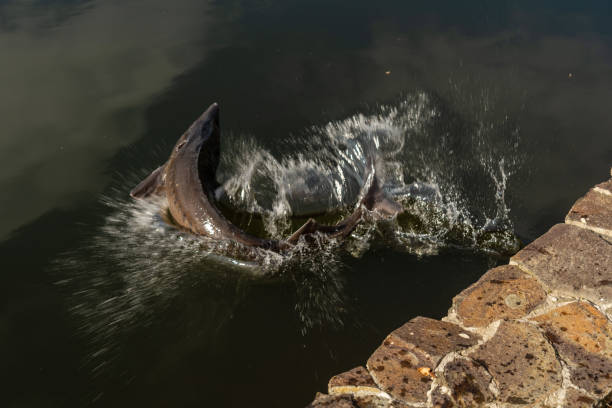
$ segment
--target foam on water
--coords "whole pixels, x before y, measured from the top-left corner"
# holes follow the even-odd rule
[[[94,239],[57,262],[65,278],[61,283],[73,293],[73,311],[80,317],[83,333],[91,337],[96,347],[90,357],[96,366],[108,363],[124,332],[155,322],[155,316],[188,287],[223,284],[209,295],[224,306],[212,320],[211,327],[217,327],[228,316],[244,294],[236,289],[241,281],[273,276],[294,283],[297,297],[295,308],[305,330],[315,325],[327,323],[343,324],[343,254],[360,257],[374,245],[384,245],[419,256],[431,256],[448,247],[504,254],[516,251],[517,245],[504,196],[508,178],[517,167],[518,130],[509,119],[490,121],[485,116],[467,117],[446,107],[442,100],[426,93],[415,93],[395,105],[381,106],[371,114],[357,114],[346,119],[307,129],[284,142],[282,157],[269,151],[249,136],[228,134],[224,136],[219,177],[226,191],[220,202],[234,212],[248,215],[241,227],[248,229],[254,220],[260,219],[263,235],[279,239],[287,236],[295,226],[295,218],[319,213],[327,223],[335,222],[352,211],[363,184],[367,159],[375,156],[378,176],[388,194],[403,205],[406,211],[394,219],[381,220],[370,213],[343,243],[319,235],[314,245],[301,243],[288,253],[280,254],[260,249],[246,249],[235,243],[192,236],[167,224],[159,213],[166,206],[163,200],[131,200],[126,192],[138,182],[138,176],[103,198],[110,213]]]

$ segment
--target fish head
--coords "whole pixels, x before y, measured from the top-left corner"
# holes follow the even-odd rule
[[[216,186],[216,173],[220,159],[220,136],[219,113],[219,104],[213,103],[188,129],[178,141],[175,146],[171,157],[170,162],[196,156],[201,179],[211,181],[212,185]]]

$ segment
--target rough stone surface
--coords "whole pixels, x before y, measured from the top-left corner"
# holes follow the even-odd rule
[[[566,393],[562,406],[564,408],[592,408],[597,401],[585,393],[579,390],[573,388],[569,388]]]
[[[354,402],[352,396],[348,395],[329,395],[317,393],[313,402],[305,408],[360,408]]]
[[[382,390],[401,401],[408,402],[423,402],[427,400],[427,394],[431,385],[432,377],[423,374],[417,369],[422,368],[433,370],[443,356],[453,351],[459,351],[475,345],[480,340],[480,336],[465,330],[455,324],[422,317],[417,317],[392,332],[368,360],[367,366],[375,382],[380,386]]]
[[[609,302],[612,297],[612,243],[595,233],[586,229],[564,224],[557,224],[545,234],[524,248],[511,258],[511,262],[532,273],[549,289],[566,296],[583,297],[595,303]]]
[[[408,348],[392,345],[389,341],[385,341],[372,355],[367,362],[367,366],[372,376],[381,389],[400,401],[407,402],[425,402],[427,399],[427,393],[430,389],[432,380],[430,377],[424,376],[418,371],[418,367],[434,367],[433,361],[424,354],[414,350],[410,351]]]
[[[408,405],[402,403],[398,401],[391,400],[387,398],[384,398],[372,395],[354,397],[356,404],[359,408],[408,408]]]
[[[397,346],[405,347],[410,350],[414,349],[423,353],[433,361],[432,369],[437,365],[441,358],[452,351],[458,351],[473,346],[480,340],[480,336],[468,331],[453,323],[445,322],[423,317],[416,317],[391,333],[385,341]]]
[[[371,395],[356,399],[356,403],[359,408],[391,408],[391,400],[378,397]]]
[[[594,189],[601,193],[606,194],[612,195],[612,179],[597,185]]]
[[[612,325],[604,315],[591,305],[585,302],[574,302],[558,308],[533,319],[539,322],[549,340],[569,367],[572,381],[580,387],[598,396],[603,397],[606,390],[612,389]]]
[[[583,348],[588,352],[598,353],[612,360],[612,325],[602,313],[590,304],[586,302],[573,302],[556,308],[545,314],[532,318],[536,321],[539,322],[544,329],[553,333],[554,335]]]
[[[538,282],[516,266],[506,265],[491,269],[475,283],[463,291],[453,299],[453,306],[458,318],[466,327],[484,327],[496,320],[508,318],[521,318],[530,312],[546,300],[546,294]]]
[[[442,390],[438,387],[432,391],[431,396],[431,403],[432,407],[437,408],[452,408],[457,407],[451,397],[440,391]]]
[[[470,359],[456,359],[447,363],[444,369],[444,378],[448,387],[450,388],[452,397],[459,407],[472,407],[481,405],[487,402],[493,401],[495,397],[488,387],[493,379],[485,368]]]
[[[557,361],[554,349],[533,325],[514,321],[502,321],[499,326],[494,336],[477,350],[471,353],[471,357],[485,368],[491,374],[499,389],[498,401],[514,404],[533,404],[542,401],[549,395],[560,387],[562,382],[560,363]]]
[[[329,384],[330,395],[319,394],[311,407],[362,408],[468,408],[482,407],[511,408],[525,407],[556,408],[612,408],[612,179],[596,186],[573,206],[566,218],[566,224],[559,224],[511,258],[511,265],[494,268],[454,298],[445,322],[419,317],[392,332],[368,360],[366,369],[359,367],[332,378]]]
[[[608,395],[601,400],[598,404],[596,404],[595,408],[612,408],[612,390]]]
[[[329,394],[342,394],[363,395],[371,394],[375,395],[382,394],[381,390],[376,385],[369,373],[365,368],[360,366],[341,374],[332,377],[328,384],[328,390]]]
[[[565,219],[566,223],[590,229],[598,233],[612,237],[612,195],[604,194],[592,189],[582,198],[577,201],[571,209]]]

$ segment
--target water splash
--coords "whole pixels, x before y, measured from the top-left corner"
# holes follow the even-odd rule
[[[249,138],[232,137],[231,145],[238,147],[222,158],[226,206],[248,214],[248,222],[240,226],[248,228],[254,217],[260,217],[262,233],[278,239],[287,235],[295,225],[290,221],[296,217],[320,214],[346,214],[351,211],[364,180],[366,157],[377,156],[377,173],[384,182],[384,189],[395,199],[403,204],[406,210],[392,226],[385,224],[386,238],[394,238],[394,245],[417,255],[434,254],[448,246],[503,254],[515,252],[518,243],[514,235],[505,196],[507,180],[517,166],[516,149],[499,149],[493,137],[513,140],[517,144],[519,130],[503,124],[478,121],[471,123],[445,108],[442,102],[422,92],[407,98],[395,106],[382,106],[372,115],[358,114],[344,120],[313,128],[285,142],[287,152],[280,160]],[[359,242],[368,241],[357,230],[350,238]]]
[[[110,213],[94,239],[58,261],[57,266],[67,278],[61,283],[72,292],[72,310],[80,319],[82,332],[96,345],[89,358],[97,371],[112,362],[115,351],[131,331],[154,323],[162,311],[193,288],[208,288],[198,302],[210,306],[206,326],[214,337],[249,290],[251,280],[271,277],[292,283],[295,290],[295,310],[304,332],[317,325],[341,326],[345,317],[343,254],[360,257],[374,245],[385,245],[417,256],[431,256],[448,247],[503,254],[514,252],[518,247],[505,199],[508,179],[519,164],[517,151],[519,131],[508,118],[491,121],[485,117],[467,117],[451,110],[442,99],[422,92],[407,97],[397,104],[380,107],[372,114],[357,114],[346,119],[307,129],[283,142],[285,151],[279,158],[248,136],[225,134],[219,176],[226,193],[219,198],[223,210],[230,219],[248,231],[272,238],[283,238],[313,214],[323,222],[334,223],[352,211],[364,181],[366,158],[375,155],[378,174],[387,193],[403,205],[406,211],[394,219],[383,220],[366,213],[362,222],[348,238],[341,242],[320,236],[310,245],[300,243],[291,251],[283,255],[260,249],[247,249],[233,242],[196,237],[168,225],[159,210],[167,205],[162,199],[155,201],[130,200],[126,193],[141,177],[125,181],[102,200]]]

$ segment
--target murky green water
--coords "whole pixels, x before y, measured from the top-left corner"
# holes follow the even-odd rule
[[[612,12],[608,2],[502,2],[224,1],[9,1],[0,2],[0,261],[0,390],[0,405],[9,407],[156,406],[284,407],[305,405],[333,374],[363,363],[386,333],[417,314],[438,318],[446,313],[453,295],[507,257],[490,251],[511,248],[512,232],[525,244],[564,218],[569,206],[593,184],[605,179],[612,164],[612,117],[609,113],[612,88]],[[265,214],[258,228],[270,235],[283,234],[290,223],[279,190],[303,180],[320,187],[328,206],[352,205],[348,184],[337,190],[333,159],[349,168],[360,161],[350,148],[373,140],[385,164],[386,190],[400,198],[409,211],[396,226],[367,224],[346,248],[330,248],[279,262],[264,279],[205,255],[192,240],[157,223],[155,208],[134,206],[127,194],[138,180],[164,161],[175,140],[211,102],[220,102],[223,134],[221,178],[236,196],[234,211],[257,210]],[[503,226],[498,241],[483,233],[489,220]],[[409,193],[421,185],[420,198],[436,193],[433,201],[415,201]]]

